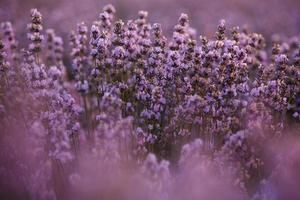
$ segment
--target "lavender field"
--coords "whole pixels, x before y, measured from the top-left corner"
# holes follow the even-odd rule
[[[296,0],[253,0],[195,1],[189,0],[139,1],[135,0],[117,1],[75,0],[71,1],[13,0],[0,0],[0,200],[215,200],[300,200],[300,2]]]

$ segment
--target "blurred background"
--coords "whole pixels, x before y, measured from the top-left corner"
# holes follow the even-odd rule
[[[85,21],[88,25],[97,18],[102,9],[105,4],[110,3],[116,7],[117,11],[117,18],[128,19],[136,18],[138,10],[144,10],[149,11],[149,21],[162,23],[166,35],[172,32],[173,27],[176,23],[180,13],[185,12],[190,16],[192,26],[197,30],[197,34],[203,34],[210,36],[214,33],[219,20],[225,18],[229,26],[248,26],[252,30],[263,34],[267,39],[274,34],[289,36],[297,35],[300,31],[300,0],[47,0],[0,0],[0,21],[12,21],[18,33],[19,37],[25,36],[25,27],[29,20],[30,8],[38,8],[43,14],[45,23],[44,28],[55,28],[58,34],[65,38],[71,29],[75,29],[78,22]]]

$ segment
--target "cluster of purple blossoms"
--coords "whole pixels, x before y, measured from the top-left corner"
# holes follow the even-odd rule
[[[30,44],[27,48],[20,49],[10,22],[1,23],[0,46],[0,124],[5,139],[21,133],[35,143],[27,150],[44,157],[37,166],[41,171],[26,173],[30,180],[39,182],[26,185],[25,190],[31,199],[67,199],[74,198],[72,192],[82,192],[77,198],[86,197],[91,198],[96,196],[84,196],[88,189],[86,183],[92,185],[99,182],[98,178],[113,181],[116,177],[112,174],[104,174],[105,170],[118,174],[126,173],[126,177],[117,177],[117,181],[143,182],[141,189],[153,191],[152,199],[178,199],[183,196],[175,191],[182,183],[191,186],[191,194],[188,199],[202,198],[215,199],[214,195],[208,195],[205,189],[221,188],[217,178],[224,178],[229,190],[238,192],[224,192],[224,199],[262,199],[267,198],[266,188],[276,184],[276,172],[282,173],[282,161],[276,166],[266,169],[265,144],[280,141],[289,136],[298,137],[300,113],[300,37],[275,39],[272,49],[268,47],[263,36],[246,29],[240,30],[235,26],[229,32],[224,20],[220,21],[214,38],[197,37],[196,32],[190,25],[188,15],[181,14],[170,39],[163,35],[162,27],[159,23],[152,24],[147,21],[148,14],[145,10],[138,13],[137,19],[127,21],[115,20],[115,8],[108,4],[89,28],[83,22],[78,24],[77,30],[70,33],[70,58],[64,50],[64,42],[51,28],[43,32],[42,14],[35,9],[31,9],[31,21],[28,25],[28,36]],[[114,187],[110,183],[106,186],[99,184],[100,191],[90,188],[105,199],[109,199],[105,191]],[[212,186],[194,178],[193,173],[202,178],[211,178]],[[66,66],[65,57],[71,61],[71,66]],[[277,195],[285,195],[285,191],[277,190]],[[203,188],[196,193],[196,184]],[[95,173],[95,177],[86,171]],[[186,186],[180,190],[186,192]],[[90,163],[95,169],[90,169]]]

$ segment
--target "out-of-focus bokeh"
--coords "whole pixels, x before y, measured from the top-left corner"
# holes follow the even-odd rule
[[[190,16],[192,26],[198,31],[197,34],[202,34],[211,35],[215,32],[217,23],[220,19],[224,18],[230,26],[242,26],[246,25],[254,31],[261,33],[268,38],[274,34],[278,34],[290,36],[297,35],[300,31],[300,0],[52,0],[48,1],[42,0],[0,0],[0,21],[4,21],[8,20],[13,22],[15,27],[19,33],[26,30],[24,28],[29,20],[29,12],[30,8],[38,8],[42,13],[48,28],[55,28],[64,38],[70,29],[75,29],[77,23],[83,21],[90,23],[97,18],[102,9],[105,4],[110,3],[116,7],[117,11],[117,16],[123,19],[130,19],[134,18],[139,10],[144,10],[149,11],[149,20],[152,22],[158,22],[162,23],[165,30],[170,34],[173,27],[176,23],[177,19],[182,12],[186,13]]]

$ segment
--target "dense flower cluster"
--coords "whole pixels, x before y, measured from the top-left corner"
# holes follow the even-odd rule
[[[157,23],[152,24],[147,21],[148,11],[139,11],[137,19],[127,21],[115,20],[115,7],[107,4],[89,29],[83,22],[78,24],[77,30],[71,32],[69,41],[71,66],[66,66],[64,59],[68,53],[64,51],[64,41],[51,29],[44,31],[41,12],[31,9],[31,21],[28,25],[29,48],[20,49],[10,22],[1,23],[2,32],[0,39],[0,105],[1,145],[7,146],[5,152],[14,147],[14,136],[27,150],[23,152],[17,148],[15,155],[24,154],[22,158],[14,157],[9,159],[17,169],[9,169],[9,164],[0,167],[0,176],[12,180],[16,171],[23,174],[16,195],[26,194],[29,199],[140,199],[213,199],[276,199],[295,198],[297,190],[288,195],[279,181],[284,170],[283,162],[272,149],[272,159],[268,158],[268,144],[277,143],[289,137],[298,137],[300,114],[300,38],[278,39],[270,50],[262,35],[234,27],[229,32],[224,20],[220,21],[214,38],[198,37],[194,29],[190,27],[188,14],[181,14],[170,39],[164,36],[161,25]],[[294,187],[296,183],[285,180],[285,184]],[[299,160],[295,154],[286,153],[293,159]],[[10,184],[3,195],[10,195]],[[285,170],[292,170],[294,164],[289,164]],[[142,192],[134,192],[133,187],[138,187]],[[220,190],[221,194],[213,194],[213,190]],[[270,160],[278,162],[269,167]],[[117,189],[121,196],[113,196]],[[35,157],[28,160],[32,153]]]

